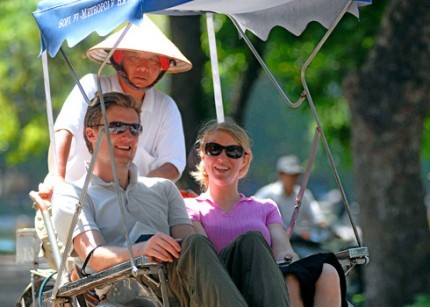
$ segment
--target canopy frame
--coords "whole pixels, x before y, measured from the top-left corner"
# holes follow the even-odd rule
[[[301,200],[309,178],[310,171],[314,158],[316,145],[321,138],[335,177],[336,183],[341,193],[345,207],[358,244],[361,248],[361,241],[355,225],[353,221],[347,198],[344,190],[325,136],[323,131],[321,122],[312,99],[306,80],[306,71],[312,61],[340,21],[355,1],[349,0],[324,35],[302,67],[301,74],[301,79],[304,90],[295,104],[290,100],[281,87],[238,23],[232,15],[227,15],[231,20],[269,78],[288,106],[293,108],[297,108],[302,105],[305,100],[308,100],[309,105],[317,125],[312,149],[298,198],[296,200],[296,208],[290,223],[292,230],[300,208]],[[106,132],[108,145],[117,192],[117,196],[121,211],[121,215],[128,249],[130,256],[131,273],[135,276],[138,272],[132,251],[130,239],[128,233],[125,229],[125,206],[119,195],[119,182],[116,170],[106,115],[106,111],[102,95],[100,95],[100,101],[102,108],[102,115],[104,123],[104,127],[99,137],[95,151],[92,157],[85,181],[83,192],[78,202],[72,224],[76,224],[78,215],[82,207],[82,203],[86,196],[89,184],[89,180],[95,163],[95,158],[100,147],[101,139]],[[216,53],[216,47],[215,32],[213,28],[213,12],[206,12],[209,39],[210,43],[211,61],[215,95],[215,107],[217,111],[217,118],[218,122],[223,122],[224,118],[222,98],[218,67],[218,61]],[[46,103],[51,144],[55,147],[55,140],[53,126],[52,106],[49,79],[47,50],[42,52],[42,62],[44,74],[45,86]],[[55,301],[67,257],[67,252],[62,257],[59,267],[58,276],[52,294],[51,299]],[[131,24],[129,23],[120,38],[103,63],[102,63],[97,75],[99,93],[102,93],[101,89],[100,78],[102,71],[106,65],[108,60],[127,31]],[[89,100],[80,84],[79,80],[62,48],[60,50],[62,56],[77,82],[79,88],[88,104],[90,104]],[[69,231],[68,238],[66,245],[66,251],[71,249],[71,245],[72,227]],[[54,149],[54,161],[57,160]]]
[[[358,246],[362,247],[362,244],[359,233],[353,219],[349,203],[338,172],[323,129],[322,124],[312,98],[306,79],[306,72],[309,66],[324,44],[328,39],[340,21],[347,12],[354,1],[349,0],[340,12],[333,23],[328,29],[309,56],[302,67],[301,72],[301,80],[304,90],[297,101],[293,103],[284,91],[262,58],[255,49],[252,43],[234,18],[230,14],[230,18],[251,51],[278,92],[289,107],[296,108],[301,106],[305,99],[307,99],[313,116],[317,125],[317,129],[315,135],[319,134],[320,136],[332,170],[335,178],[336,184],[341,194],[344,206],[345,206]],[[309,175],[312,164],[315,157],[315,139],[307,164],[307,169],[299,192],[296,201],[295,211],[291,219],[288,229],[290,236],[299,213],[301,201],[306,188]]]

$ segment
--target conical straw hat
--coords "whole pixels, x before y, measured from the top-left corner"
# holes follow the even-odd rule
[[[159,29],[147,16],[144,16],[143,21],[139,26],[132,24],[127,33],[123,38],[117,48],[117,50],[136,51],[142,51],[162,55],[175,60],[176,64],[172,63],[167,71],[169,73],[178,73],[187,71],[192,68],[192,64],[181,52]],[[94,61],[101,63],[106,59],[108,53],[114,46],[121,34],[124,28],[110,35],[104,40],[87,51],[87,56]]]

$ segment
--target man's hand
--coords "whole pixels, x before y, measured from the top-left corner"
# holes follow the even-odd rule
[[[38,193],[41,198],[50,202],[53,194],[54,186],[60,184],[64,183],[64,179],[63,178],[59,176],[55,176],[51,174],[48,174],[45,178],[44,182],[39,184],[38,189]]]
[[[148,177],[159,177],[168,179],[174,182],[175,182],[180,178],[180,174],[177,168],[171,163],[167,162],[162,165],[156,169],[153,170],[146,175]]]
[[[53,187],[51,184],[41,183],[40,183],[38,187],[38,195],[43,199],[49,201],[51,200],[53,192]]]
[[[153,236],[147,241],[143,243],[143,255],[148,257],[150,261],[159,262],[157,263],[166,262],[171,262],[175,259],[179,258],[181,250],[181,247],[178,242],[179,241],[163,233],[159,232]]]

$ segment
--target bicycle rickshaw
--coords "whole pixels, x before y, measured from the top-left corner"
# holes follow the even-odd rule
[[[84,1],[62,0],[42,0],[33,14],[41,33],[42,49],[41,55],[44,75],[47,113],[51,144],[55,144],[53,129],[53,119],[48,70],[48,55],[54,57],[60,52],[77,83],[79,79],[61,46],[66,39],[71,48],[95,31],[102,36],[106,35],[124,22],[139,24],[146,14],[184,15],[191,14],[206,14],[214,87],[215,107],[218,121],[224,121],[223,107],[216,51],[216,42],[213,25],[213,14],[224,14],[228,16],[237,29],[241,37],[255,56],[281,96],[290,107],[296,108],[307,100],[317,125],[308,163],[301,186],[301,192],[306,188],[317,144],[321,140],[330,163],[356,238],[357,246],[336,254],[348,273],[355,265],[368,263],[368,249],[363,246],[349,209],[349,205],[343,188],[308,87],[306,83],[306,71],[311,62],[342,18],[347,12],[358,16],[360,5],[370,4],[371,1],[335,0],[263,0],[244,1],[220,0],[133,0],[129,1],[113,0],[90,0]],[[97,286],[130,277],[143,276],[159,290],[157,295],[150,287],[143,287],[143,291],[147,298],[147,306],[169,306],[166,283],[162,264],[148,263],[145,257],[136,258],[130,257],[130,261],[90,275],[73,282],[63,281],[63,276],[68,254],[61,255],[45,202],[33,191],[30,196],[41,212],[49,235],[57,270],[31,270],[32,280],[17,304],[19,306],[36,306],[42,304],[68,304],[74,306],[84,306],[85,302],[76,298]],[[301,76],[303,91],[296,103],[290,101],[244,32],[249,30],[262,40],[266,40],[270,31],[274,26],[280,26],[296,35],[300,35],[310,21],[317,21],[328,30],[302,67]],[[302,192],[297,199],[296,208],[287,231],[290,236],[300,209]],[[64,250],[71,250],[71,230],[69,234]],[[76,208],[74,223],[80,210],[81,199]],[[98,76],[106,64],[107,60],[101,64]],[[88,185],[87,179],[84,186],[84,195]],[[120,39],[125,35],[129,27],[126,27]],[[131,254],[131,242],[127,242]],[[93,170],[90,165],[89,173]],[[113,48],[107,59],[115,49]]]

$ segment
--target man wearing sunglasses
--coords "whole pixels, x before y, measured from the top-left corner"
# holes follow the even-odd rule
[[[139,135],[142,131],[139,114],[140,108],[131,97],[120,93],[106,93],[104,97],[108,125],[119,182],[119,194],[123,201],[125,209],[125,224],[132,246],[133,257],[146,256],[149,260],[164,264],[168,281],[169,296],[178,301],[181,306],[246,306],[246,302],[222,265],[211,243],[203,236],[196,233],[188,217],[183,199],[172,181],[160,178],[139,177],[136,167],[132,162],[138,147]],[[81,262],[88,263],[89,270],[97,272],[129,260],[130,255],[125,243],[124,227],[121,216],[121,210],[118,200],[106,134],[103,134],[98,154],[95,159],[94,169],[86,197],[73,232],[73,247]],[[53,218],[60,240],[65,242],[76,206],[82,190],[76,185],[65,184],[57,187],[54,192],[53,203]],[[96,103],[88,108],[84,123],[84,136],[89,151],[93,152],[99,137],[104,131],[100,104]],[[118,302],[110,300],[109,290],[103,288],[96,291],[103,302],[131,306],[146,306],[148,302],[144,297],[127,297],[127,301]],[[110,291],[116,291],[116,284]]]
[[[113,66],[116,72],[114,75],[102,75],[100,81],[102,92],[123,92],[134,97],[142,111],[140,116],[145,133],[141,135],[134,162],[137,166],[141,175],[166,178],[175,181],[179,179],[186,163],[185,144],[181,116],[176,104],[172,98],[152,87],[167,73],[180,73],[191,69],[192,64],[164,34],[152,23],[148,17],[144,15],[144,20],[141,26],[132,25],[117,47],[107,63]],[[84,116],[88,105],[79,87],[75,86],[65,102],[55,122],[56,151],[57,155],[57,172],[59,176],[69,182],[79,180],[85,173],[84,161],[90,160],[90,154],[86,149],[82,134]],[[90,59],[100,63],[105,61],[109,53],[114,47],[123,31],[123,28],[87,51],[87,55]],[[91,100],[97,95],[98,87],[97,75],[88,74],[79,81],[87,97]],[[49,162],[51,174],[55,170],[52,157]]]
[[[133,96],[141,110],[140,121],[145,133],[140,134],[134,161],[141,175],[152,177],[162,177],[175,181],[179,179],[186,163],[185,145],[181,115],[176,104],[172,98],[152,87],[167,73],[180,73],[191,69],[192,64],[178,49],[152,22],[148,17],[144,15],[144,22],[139,26],[132,25],[107,63],[112,65],[117,73],[110,75],[104,75],[100,77],[101,92],[122,92]],[[56,120],[54,128],[55,132],[56,161],[53,157],[53,148],[51,148],[48,161],[49,173],[44,183],[39,186],[39,194],[47,199],[52,193],[53,185],[60,181],[73,182],[83,182],[82,178],[86,175],[85,162],[90,160],[91,156],[85,145],[84,138],[82,134],[85,114],[88,104],[78,84],[71,92],[65,102]],[[87,51],[88,58],[100,63],[105,61],[109,53],[114,47],[123,31],[121,29]],[[47,234],[41,214],[36,212],[35,225],[42,243],[41,256],[45,256],[54,268],[55,267]],[[80,85],[89,100],[93,100],[99,91],[97,76],[89,73],[80,80]]]

